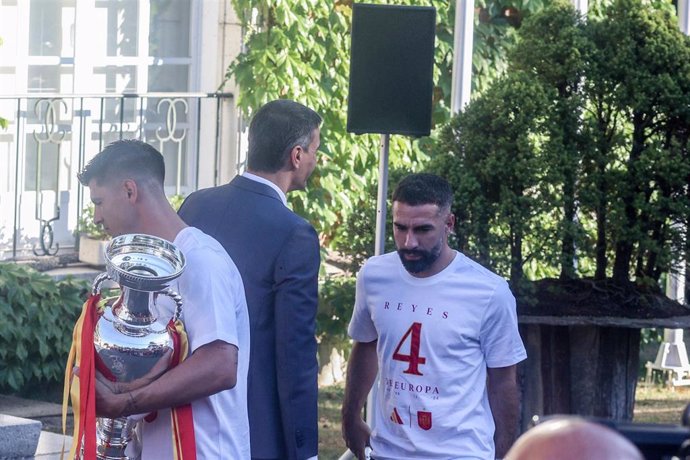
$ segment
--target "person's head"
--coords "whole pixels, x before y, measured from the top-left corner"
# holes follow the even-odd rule
[[[530,429],[519,438],[505,456],[505,460],[578,460],[582,459],[595,460],[643,460],[642,454],[633,443],[616,431],[603,425],[588,421],[577,416],[564,416],[547,420]]]
[[[399,256],[406,270],[415,276],[422,277],[430,276],[442,270],[452,258],[452,252],[448,245],[448,235],[454,230],[455,218],[451,211],[453,192],[448,182],[439,176],[425,173],[410,174],[400,182],[393,193],[392,199],[394,239]]]
[[[247,165],[249,170],[254,172],[275,173],[282,170],[294,171],[294,180],[289,189],[294,190],[303,189],[316,164],[316,153],[320,144],[320,134],[319,129],[322,119],[315,111],[294,101],[281,99],[272,101],[264,105],[254,114],[249,128]]]
[[[89,188],[91,199],[94,205],[94,219],[96,224],[102,225],[107,233],[114,236],[137,231],[139,220],[137,207],[164,196],[164,183],[165,169],[163,157],[154,147],[137,140],[120,140],[110,144],[92,159],[77,176],[81,184]]]

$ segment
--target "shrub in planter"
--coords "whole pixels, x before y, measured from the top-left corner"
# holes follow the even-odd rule
[[[94,205],[91,203],[84,208],[78,220],[77,227],[77,232],[79,235],[83,235],[96,240],[108,240],[110,237],[105,231],[101,225],[95,223],[94,214]]]
[[[93,266],[103,266],[105,263],[104,251],[107,244],[110,238],[108,234],[104,231],[103,227],[95,223],[94,218],[94,205],[90,204],[83,209],[78,221],[76,233],[79,235],[79,260]]]
[[[2,333],[0,337],[0,391],[26,395],[34,389],[59,386],[63,380],[64,368],[70,347],[72,330],[88,292],[89,285],[87,281],[69,278],[65,280],[56,282],[51,277],[26,267],[9,263],[0,263],[0,321]]]

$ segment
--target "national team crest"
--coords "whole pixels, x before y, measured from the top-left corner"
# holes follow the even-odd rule
[[[427,430],[431,429],[432,425],[432,413],[427,411],[418,411],[417,414],[418,423],[419,427],[423,429],[423,430]]]

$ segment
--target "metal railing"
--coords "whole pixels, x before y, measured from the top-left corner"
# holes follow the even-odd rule
[[[75,177],[92,156],[113,140],[135,138],[151,144],[164,154],[166,165],[166,193],[171,194],[185,194],[198,188],[201,174],[212,174],[214,178],[203,182],[215,184],[219,183],[219,165],[221,157],[235,148],[226,118],[232,113],[232,93],[55,94],[38,93],[20,95],[0,96],[0,116],[8,121],[8,128],[0,132],[0,260],[56,254],[59,250],[76,246],[75,228],[84,205],[84,190]]]

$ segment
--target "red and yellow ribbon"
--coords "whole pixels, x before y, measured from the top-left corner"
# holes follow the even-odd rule
[[[171,412],[172,416],[172,426],[173,448],[174,456],[175,460],[196,460],[196,447],[192,409],[191,404],[186,404],[181,406],[173,408]],[[187,336],[182,323],[178,320],[174,322],[171,320],[167,326],[173,339],[174,346],[171,367],[175,367],[187,357],[189,350],[189,345]]]
[[[83,306],[82,312],[73,330],[73,340],[66,366],[63,396],[63,406],[62,413],[63,435],[66,431],[66,420],[69,393],[73,408],[74,426],[72,444],[70,451],[70,459],[78,458],[81,446],[83,448],[82,459],[91,460],[96,458],[95,368],[93,337],[96,323],[100,315],[99,306],[100,294],[90,296]],[[74,379],[73,370],[75,365],[79,367],[79,376]]]

